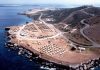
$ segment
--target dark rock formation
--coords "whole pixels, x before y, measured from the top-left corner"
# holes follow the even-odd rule
[[[6,27],[5,29],[6,31],[10,30],[10,27]]]

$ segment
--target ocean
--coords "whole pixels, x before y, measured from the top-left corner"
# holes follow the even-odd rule
[[[11,50],[7,48],[5,48],[5,45],[4,45],[6,41],[5,31],[4,28],[10,26],[19,25],[23,24],[27,21],[31,21],[32,20],[27,17],[23,15],[18,15],[17,13],[21,12],[26,11],[29,9],[33,9],[35,7],[31,6],[20,6],[22,7],[18,6],[13,6],[15,7],[11,6],[7,6],[5,7],[0,7],[0,70],[41,70],[39,64],[37,64],[33,61],[31,61],[33,62],[29,61],[29,59],[18,55],[16,51]]]
[[[50,7],[52,6],[46,6],[32,5],[33,6],[26,5],[28,6],[24,5],[26,6],[0,6],[0,70],[42,70],[44,69],[40,69],[39,63],[38,65],[35,61],[29,61],[29,59],[22,56],[19,56],[16,51],[10,50],[12,49],[5,48],[5,44],[6,40],[5,32],[4,28],[10,26],[21,25],[26,23],[24,22],[31,21],[31,19],[23,15],[18,15],[17,13],[29,10],[30,9],[39,8]],[[59,8],[61,6],[54,6],[55,8]],[[96,70],[100,70],[100,69],[96,69]]]

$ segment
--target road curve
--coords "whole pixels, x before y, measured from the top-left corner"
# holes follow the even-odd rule
[[[61,32],[60,32],[53,36],[44,38],[38,39],[27,38],[20,36],[20,34],[22,30],[22,28],[23,30],[26,25],[22,25],[24,26],[20,27],[19,31],[17,33],[17,35],[16,35],[19,40],[23,39],[26,40],[45,40],[50,38],[54,38],[62,34]],[[43,14],[42,12],[39,17],[39,20],[44,23],[44,24],[48,26],[48,25],[45,21],[44,22],[41,18]]]
[[[80,28],[80,33],[88,40],[93,44],[93,47],[100,47],[100,44],[99,44],[95,42],[86,35],[84,34],[84,30],[90,27],[90,25],[84,22],[86,20],[84,19],[80,21],[82,25],[83,24],[86,26],[84,27],[81,29]]]

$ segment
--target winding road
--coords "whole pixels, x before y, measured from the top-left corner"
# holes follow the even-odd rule
[[[88,40],[93,44],[93,47],[100,47],[100,44],[99,44],[95,42],[86,35],[84,34],[84,30],[90,27],[90,25],[84,22],[85,20],[84,18],[82,21],[81,19],[81,24],[84,24],[86,26],[84,27],[81,29],[80,28],[80,33]]]
[[[84,34],[84,30],[90,27],[90,25],[84,22],[86,20],[84,19],[80,21],[82,25],[83,24],[86,26],[84,27],[81,29],[80,28],[80,33],[88,40],[94,45],[92,46],[99,47],[100,47],[100,44],[99,44],[95,42],[86,35]],[[22,30],[22,28],[23,30],[26,25],[22,25],[24,26],[20,27],[20,29],[17,33],[17,37],[20,41],[21,39],[28,40],[43,40],[51,38],[54,38],[60,35],[62,35],[62,32],[60,32],[53,36],[39,39],[35,39],[24,37],[23,38],[20,34]],[[49,27],[50,27],[46,22],[41,19],[41,18],[43,14],[44,13],[40,13],[39,20]],[[79,11],[83,11],[83,12],[92,16],[94,16],[94,14],[87,13],[86,10],[85,12],[83,8],[82,10]]]

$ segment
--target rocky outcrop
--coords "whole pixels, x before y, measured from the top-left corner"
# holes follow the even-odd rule
[[[50,68],[56,68],[58,70],[89,70],[94,69],[99,66],[100,66],[100,58],[92,59],[94,60],[89,60],[88,62],[79,64],[77,67],[72,66],[70,65],[66,65],[66,66],[61,64],[57,64],[52,62],[50,62],[39,57],[40,56],[32,52],[27,49],[23,48],[20,46],[19,46],[16,44],[9,42],[8,43],[7,41],[6,46],[15,50],[18,50],[18,55],[25,55],[25,57],[29,58],[31,61],[34,60],[42,66],[44,66]]]
[[[6,27],[5,29],[6,31],[10,30],[10,27]]]

